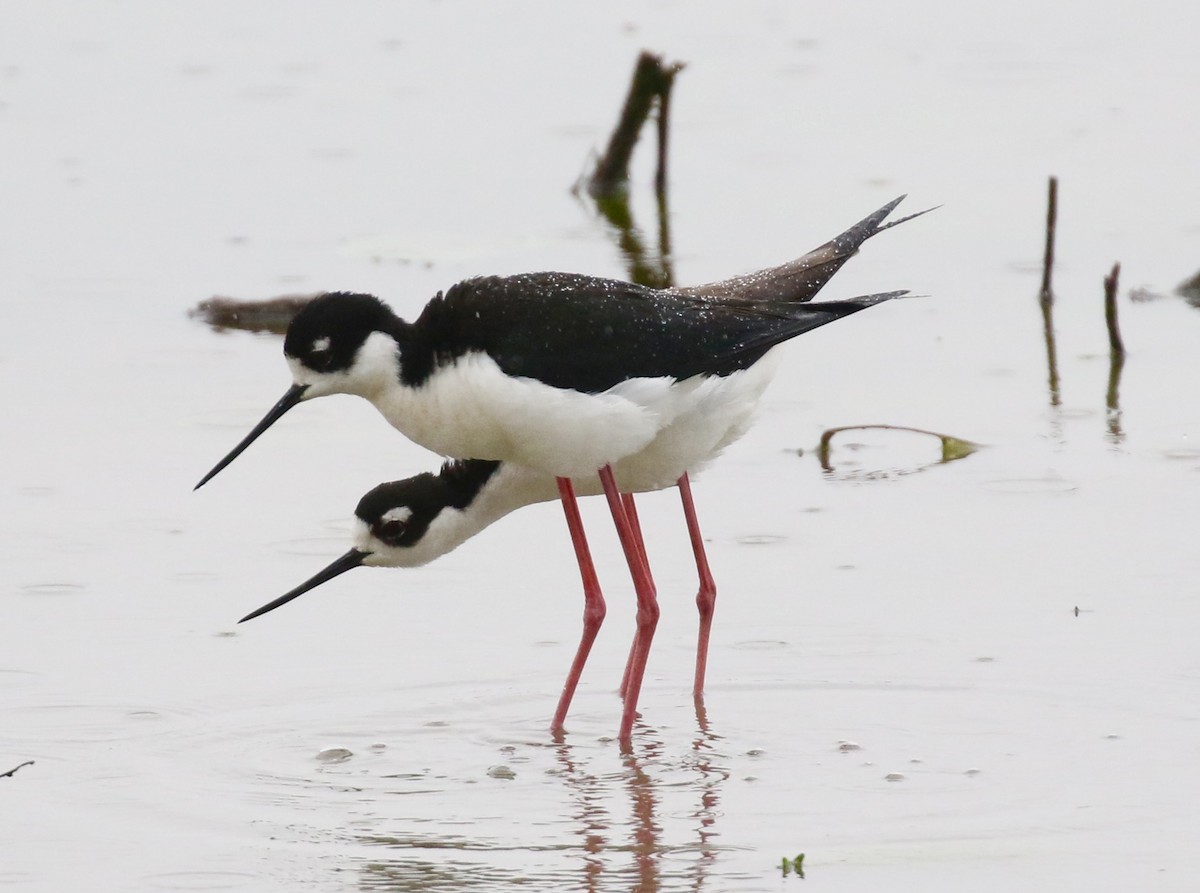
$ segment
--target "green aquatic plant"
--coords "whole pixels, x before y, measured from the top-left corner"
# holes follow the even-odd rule
[[[908,432],[935,438],[940,441],[941,451],[940,464],[958,460],[970,455],[981,448],[980,444],[958,437],[923,429],[900,425],[884,424],[842,426],[828,429],[823,432],[815,452],[823,468],[827,471],[832,471],[831,455],[833,448],[832,439],[843,432],[859,430],[880,430]]]
[[[791,873],[795,873],[801,880],[805,878],[803,867],[803,862],[805,857],[805,853],[799,853],[793,860],[783,856],[781,863],[782,875],[786,877]]]

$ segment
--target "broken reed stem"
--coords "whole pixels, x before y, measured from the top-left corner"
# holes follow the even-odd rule
[[[1053,299],[1052,286],[1052,272],[1054,261],[1055,240],[1057,217],[1057,177],[1050,176],[1048,186],[1048,200],[1043,268],[1043,275],[1041,287],[1040,298],[1043,303],[1052,303]]]
[[[666,195],[670,109],[671,94],[675,77],[683,68],[683,63],[676,63],[663,67],[660,60],[660,72],[658,118],[657,124],[658,136],[658,150],[655,180],[655,189],[661,203]]]
[[[671,261],[672,250],[670,236],[667,191],[667,181],[670,111],[672,91],[676,75],[685,67],[683,62],[677,62],[663,67],[660,60],[660,85],[657,120],[658,146],[655,180],[655,193],[658,216],[659,255],[661,287],[673,286],[673,271]]]
[[[218,296],[202,301],[187,314],[191,317],[199,318],[215,330],[220,332],[232,329],[280,335],[285,334],[290,322],[297,312],[320,293],[299,295],[287,295],[260,301],[244,301]]]
[[[664,63],[662,57],[643,51],[638,58],[628,92],[616,127],[611,135],[603,156],[597,159],[593,172],[580,178],[571,190],[578,196],[584,189],[602,215],[612,224],[619,238],[619,246],[630,265],[630,278],[634,282],[656,288],[670,287],[673,283],[670,255],[671,247],[667,201],[667,163],[669,140],[670,96],[676,75],[685,67],[683,63]],[[656,126],[658,138],[655,195],[657,204],[659,249],[657,259],[651,256],[638,229],[634,224],[629,192],[629,170],[631,158],[640,134],[657,102]]]
[[[610,195],[625,188],[628,178],[629,161],[643,125],[650,113],[654,99],[657,94],[657,77],[661,64],[661,59],[648,52],[642,52],[638,59],[628,93],[617,124],[589,182],[589,192],[596,197]]]
[[[1120,264],[1115,263],[1109,275],[1104,279],[1105,309],[1105,316],[1111,353],[1120,356],[1125,355],[1125,350],[1119,329],[1118,320],[1117,299]]]
[[[605,150],[588,182],[588,191],[594,198],[612,195],[627,189],[630,159],[641,130],[657,98],[660,110],[658,126],[659,136],[658,172],[656,178],[657,189],[661,192],[665,187],[667,110],[669,106],[669,94],[676,74],[684,67],[682,63],[664,64],[662,57],[643,51],[639,57],[621,115]]]
[[[1057,367],[1056,348],[1053,321],[1053,308],[1052,275],[1057,216],[1057,177],[1049,177],[1044,259],[1043,264],[1043,275],[1039,299],[1043,320],[1043,332],[1047,355],[1049,396],[1051,406],[1058,406],[1060,402],[1060,385]]]
[[[1119,387],[1125,359],[1125,350],[1119,329],[1117,315],[1117,299],[1120,264],[1116,263],[1113,267],[1109,275],[1104,278],[1105,315],[1110,347],[1110,368],[1106,400],[1108,437],[1114,444],[1120,444],[1124,438],[1119,401]]]

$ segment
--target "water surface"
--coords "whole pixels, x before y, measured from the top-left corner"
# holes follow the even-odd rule
[[[1196,14],[1173,5],[1012,4],[983,11],[933,1],[899,7],[651,4],[216,4],[48,4],[14,13],[0,40],[1,220],[4,437],[0,676],[0,771],[36,760],[0,782],[0,886],[34,890],[471,890],[516,883],[538,890],[828,890],[1191,889],[1199,773],[1195,495],[1200,465],[1200,313],[1169,293],[1200,266],[1195,119],[1179,102],[1181,84],[1197,83]],[[560,744],[545,731],[577,637],[582,599],[559,508],[530,507],[427,569],[352,573],[253,625],[234,622],[344,551],[352,506],[369,487],[437,464],[351,398],[303,405],[202,492],[190,487],[288,385],[277,338],[211,331],[185,314],[210,295],[258,298],[335,288],[375,291],[410,316],[436,291],[467,275],[551,268],[620,276],[626,265],[601,221],[566,192],[614,121],[633,59],[644,46],[688,62],[674,93],[671,213],[677,281],[694,284],[782,261],[809,249],[900,192],[943,209],[874,240],[829,286],[829,298],[905,286],[928,297],[883,306],[806,336],[791,347],[756,428],[696,483],[696,495],[720,588],[704,716],[691,703],[695,574],[673,491],[645,497],[641,509],[663,606],[631,757],[619,755],[617,683],[632,631],[633,597],[602,505],[584,507],[610,609]],[[1059,387],[1051,393],[1037,293],[1047,175],[1062,178],[1055,320]],[[987,446],[964,460],[938,465],[934,444],[848,431],[824,471],[812,451],[825,427],[884,422],[948,432]],[[1129,354],[1112,411],[1100,279],[1122,261],[1121,315]],[[779,860],[804,851],[807,880],[780,877]],[[634,213],[652,232],[654,204],[638,191]],[[633,171],[639,189],[651,179],[646,152]],[[1133,287],[1163,297],[1133,304]]]

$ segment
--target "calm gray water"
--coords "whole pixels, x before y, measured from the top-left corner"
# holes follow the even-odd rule
[[[1194,45],[1200,13],[1171,4],[1010,3],[979,10],[955,4],[627,3],[131,3],[10,5],[0,32],[0,301],[0,387],[4,408],[0,559],[0,771],[35,760],[0,783],[0,887],[22,890],[493,890],[826,890],[1193,889],[1200,743],[1196,513],[1200,458],[1200,313],[1170,293],[1200,267],[1199,124],[1186,97],[1200,76]],[[527,508],[427,569],[352,573],[253,625],[234,621],[344,552],[353,504],[372,485],[437,465],[351,398],[303,405],[202,492],[190,488],[287,387],[278,338],[211,331],[186,312],[212,294],[251,299],[336,288],[373,291],[410,316],[436,291],[468,275],[550,268],[622,276],[626,266],[604,224],[566,191],[605,140],[640,48],[688,62],[674,93],[671,207],[677,281],[695,284],[791,259],[900,193],[941,210],[876,239],[833,280],[828,298],[907,287],[928,297],[874,309],[793,343],[754,429],[695,485],[719,589],[705,718],[691,704],[695,575],[674,492],[645,497],[641,511],[663,607],[631,758],[617,752],[618,681],[632,631],[633,594],[603,505],[584,506],[610,611],[560,743],[545,731],[577,637],[582,599],[559,508]],[[1061,177],[1056,320],[1059,393],[1051,395],[1037,299],[1047,175]],[[827,473],[810,451],[826,427],[866,423],[922,426],[987,445],[965,460],[938,465],[936,443],[894,433],[847,432]],[[1121,321],[1129,352],[1112,412],[1100,279],[1122,262]],[[638,222],[653,230],[648,147],[634,170]],[[780,877],[779,859],[804,851],[807,880]]]

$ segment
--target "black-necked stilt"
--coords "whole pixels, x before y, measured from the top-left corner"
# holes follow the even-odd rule
[[[354,548],[303,583],[241,619],[241,623],[266,613],[355,567],[418,567],[437,559],[509,513],[524,506],[559,499],[560,492],[554,478],[527,468],[491,460],[450,460],[435,474],[428,473],[376,486],[361,499],[355,511]],[[552,722],[552,731],[561,730],[586,660],[607,611],[577,512],[568,512],[568,520],[577,553],[585,594],[584,629]],[[625,493],[653,489],[658,486],[637,486],[651,479],[636,477],[637,467],[619,461],[614,471],[619,485]],[[600,493],[598,477],[591,475],[574,482],[577,492],[585,496]],[[706,575],[710,583],[702,548],[696,555],[703,590]]]
[[[265,614],[354,567],[419,567],[445,555],[496,521],[519,508],[562,497],[562,480],[523,466],[491,460],[451,460],[436,474],[428,473],[379,485],[363,497],[356,509],[355,547],[298,587],[242,618],[242,622]],[[741,373],[707,379],[688,412],[679,414],[644,450],[616,461],[612,470],[618,491],[625,495],[679,486],[699,579],[697,603],[701,615],[693,692],[699,697],[703,688],[715,590],[692,500],[689,475],[699,471],[748,429],[759,396],[770,380],[773,364],[762,361]],[[552,723],[552,730],[561,728],[590,650],[605,616],[606,608],[581,522],[572,501],[566,501],[567,518],[584,586],[584,629]],[[602,492],[599,477],[591,473],[568,482],[574,495],[597,495]],[[899,292],[852,299],[864,306],[904,294]],[[638,546],[645,561],[644,546],[638,531]],[[627,665],[624,689],[633,668]],[[631,499],[626,510],[634,511]]]
[[[373,296],[342,293],[325,294],[305,307],[290,324],[284,347],[295,383],[252,432],[196,486],[205,483],[296,403],[333,392],[357,394],[369,400],[405,435],[438,453],[464,459],[501,460],[556,478],[583,570],[582,538],[571,479],[596,474],[611,509],[638,595],[638,629],[626,679],[621,739],[628,742],[658,607],[630,496],[623,498],[612,465],[649,450],[661,437],[667,455],[686,421],[702,418],[714,392],[726,395],[723,412],[747,418],[774,365],[765,361],[775,345],[900,293],[816,305],[807,303],[868,237],[915,215],[883,225],[899,198],[804,257],[776,268],[700,287],[657,290],[616,281],[559,272],[466,280],[431,300],[415,323],[404,322]],[[656,488],[679,482],[690,524],[695,520],[684,464],[675,479],[658,482]],[[697,695],[703,683],[703,659],[698,654]],[[745,430],[745,421],[728,428],[734,438]]]

